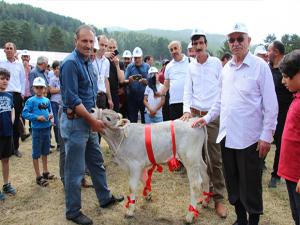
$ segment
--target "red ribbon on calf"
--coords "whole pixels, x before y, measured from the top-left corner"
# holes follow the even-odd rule
[[[135,200],[131,200],[130,196],[127,196],[128,201],[127,202],[125,205],[126,208],[128,208],[130,204],[135,204],[136,201]]]
[[[189,205],[188,211],[191,212],[195,213],[194,214],[194,218],[196,218],[200,215],[199,214],[198,210],[191,205]]]
[[[150,124],[146,124],[145,127],[145,144],[148,158],[152,165],[152,166],[148,171],[148,177],[146,181],[146,185],[144,188],[143,195],[146,196],[147,196],[148,192],[151,192],[152,188],[151,187],[152,175],[156,167],[158,172],[162,172],[163,170],[162,166],[157,164],[154,157],[152,146],[151,127],[151,125]]]
[[[176,157],[176,145],[175,134],[174,125],[174,121],[172,121],[174,120],[170,121],[170,127],[172,143],[172,148],[173,156],[168,162],[168,164],[170,172],[174,171],[174,170],[179,168],[180,166],[180,164],[177,158]]]
[[[206,203],[209,203],[211,198],[215,195],[214,194],[213,192],[203,192],[203,195],[208,197],[205,198]]]

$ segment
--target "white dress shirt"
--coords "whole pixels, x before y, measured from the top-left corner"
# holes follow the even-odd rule
[[[12,62],[11,62],[6,59],[6,60],[0,62],[0,67],[3,68],[7,69],[10,73],[10,80],[7,87],[6,91],[11,92],[16,92],[21,93],[22,96],[26,95],[25,94],[25,82],[26,80],[25,71],[22,63],[16,60]]]
[[[98,78],[97,80],[98,92],[102,92],[106,93],[105,78],[106,80],[109,76],[109,71],[110,65],[109,61],[106,57],[102,56],[102,58],[96,57],[94,61],[93,60],[93,65]]]
[[[170,81],[169,95],[170,94],[169,104],[183,103],[183,99],[184,85],[187,73],[188,72],[189,58],[184,55],[183,56],[182,60],[178,62],[173,59],[166,67],[165,72],[165,79]]]
[[[183,101],[183,112],[190,112],[190,107],[197,109],[201,111],[208,111],[211,107],[217,100],[219,98],[220,88],[220,80],[222,68],[222,65],[219,59],[215,57],[208,56],[207,60],[202,64],[195,60],[189,64],[187,77],[185,83]]]
[[[273,135],[275,131],[277,122],[278,106],[272,75],[269,67],[266,62],[248,52],[242,64],[237,66],[233,60],[229,61],[222,70],[221,79],[221,93],[219,99],[212,107],[204,118],[206,122],[213,121],[220,113],[220,126],[217,144],[226,136],[225,146],[229,148],[238,149],[244,149],[261,140],[271,143],[273,139]]]

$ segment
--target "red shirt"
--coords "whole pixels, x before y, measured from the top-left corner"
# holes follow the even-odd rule
[[[294,98],[289,108],[286,119],[283,133],[282,138],[281,146],[281,150],[279,162],[278,175],[290,181],[294,182],[298,182],[300,178],[300,94],[299,92],[294,95]]]

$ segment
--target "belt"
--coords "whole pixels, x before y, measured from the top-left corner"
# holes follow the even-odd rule
[[[207,111],[202,111],[194,108],[190,108],[192,114],[197,115],[195,116],[200,116],[200,117],[204,116],[209,112]]]
[[[68,109],[63,109],[63,112],[68,116],[66,117],[70,120],[81,118],[80,116],[76,114],[74,110]]]

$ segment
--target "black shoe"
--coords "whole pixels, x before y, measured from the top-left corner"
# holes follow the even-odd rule
[[[237,220],[231,225],[248,225],[249,223],[248,222],[241,224],[239,224]]]
[[[80,211],[79,215],[73,218],[68,218],[67,216],[67,220],[70,220],[77,224],[84,225],[92,225],[93,223],[93,221],[88,217],[81,212]]]
[[[277,183],[281,182],[280,181],[280,178],[272,177],[271,176],[271,180],[269,182],[268,187],[271,188],[276,188],[277,187]]]
[[[21,141],[24,142],[29,136],[30,138],[30,133],[26,134],[21,135]]]
[[[18,150],[15,150],[14,155],[20,158],[22,157],[22,153]]]
[[[124,196],[120,195],[122,196],[117,196],[117,197],[113,195],[112,195],[111,199],[106,203],[102,205],[99,206],[102,208],[107,208],[115,204],[116,203],[120,202],[124,200]]]

